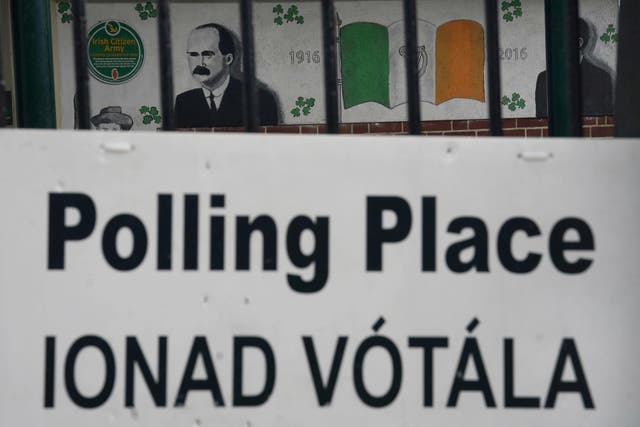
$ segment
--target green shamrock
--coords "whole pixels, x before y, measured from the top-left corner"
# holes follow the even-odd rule
[[[148,18],[148,13],[146,12],[141,12],[140,15],[139,15],[142,20],[147,20]]]
[[[291,110],[291,114],[295,117],[300,117],[301,113],[305,116],[311,114],[312,109],[315,105],[315,98],[310,98],[298,97],[295,102],[296,107]]]
[[[139,109],[140,113],[143,115],[142,122],[144,125],[148,125],[152,123],[160,124],[162,122],[162,118],[157,107],[153,106],[152,107],[146,106],[141,106]]]
[[[295,5],[290,6],[285,13],[283,8],[281,4],[278,4],[272,8],[273,13],[277,15],[274,19],[274,24],[282,26],[286,20],[287,23],[295,23],[300,25],[304,23],[304,17],[299,14],[299,8]]]
[[[68,2],[64,1],[58,4],[58,12],[62,14],[70,9],[70,5]]]
[[[138,3],[135,7],[135,10],[138,12],[143,12],[144,8],[143,8],[142,4]]]
[[[62,1],[58,3],[57,11],[62,15],[61,18],[61,22],[64,23],[68,23],[72,22],[73,19],[73,15],[72,15],[70,2],[66,1]]]
[[[606,32],[601,35],[600,38],[605,44],[608,44],[609,42],[616,43],[618,42],[619,37],[613,24],[609,24],[606,30]]]
[[[503,19],[507,22],[513,22],[514,20],[523,16],[523,9],[521,0],[514,0],[510,1],[501,1],[501,8],[502,12],[506,12],[503,15]]]
[[[520,94],[514,92],[510,98],[507,96],[503,96],[501,99],[501,104],[506,106],[511,111],[516,111],[517,108],[524,109],[526,106],[526,101],[522,98]]]
[[[147,2],[145,6],[145,9],[146,11],[150,11],[154,10],[154,6],[151,2]]]

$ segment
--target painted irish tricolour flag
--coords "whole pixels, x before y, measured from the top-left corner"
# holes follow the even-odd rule
[[[376,102],[389,108],[393,108],[407,102],[405,57],[406,51],[404,23],[400,21],[387,26],[369,22],[351,23],[340,28],[340,50],[343,98],[345,109],[366,102]],[[466,98],[484,102],[484,28],[478,22],[469,20],[457,20],[448,22],[438,27],[424,20],[418,20],[418,45],[420,97],[421,101],[439,104],[452,98]]]

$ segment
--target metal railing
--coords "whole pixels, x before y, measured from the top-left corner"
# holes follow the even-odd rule
[[[545,0],[545,14],[547,50],[549,126],[551,136],[581,136],[581,112],[577,37],[578,9],[577,0]],[[324,64],[324,85],[326,108],[327,133],[338,133],[339,115],[335,9],[334,0],[321,0],[322,16]],[[499,39],[498,2],[494,0],[485,0],[486,53],[488,76],[488,112],[490,123],[490,134],[494,136],[502,135],[500,62],[498,55]],[[239,0],[244,70],[244,129],[248,132],[257,132],[259,120],[255,66],[253,20],[253,0]],[[403,0],[406,54],[408,127],[411,135],[421,134],[417,30],[417,15],[416,0]],[[76,86],[79,129],[90,129],[90,103],[85,0],[72,1]],[[173,71],[172,66],[169,0],[158,0],[158,24],[160,68],[160,82],[163,130],[175,130]],[[0,126],[4,126],[4,85],[0,68]],[[637,1],[622,0],[623,7],[638,8]],[[617,79],[619,97],[621,92],[620,85],[627,84]],[[640,12],[636,11],[636,17],[640,19]]]

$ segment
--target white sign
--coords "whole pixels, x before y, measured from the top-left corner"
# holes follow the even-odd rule
[[[493,426],[632,426],[637,424],[640,375],[637,367],[640,288],[636,271],[640,248],[639,141],[473,141],[403,137],[368,138],[327,136],[139,134],[26,131],[0,132],[0,190],[4,200],[0,216],[0,425],[94,426],[343,426],[464,425]]]

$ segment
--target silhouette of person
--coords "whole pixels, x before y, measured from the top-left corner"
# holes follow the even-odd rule
[[[578,41],[579,51],[582,105],[582,116],[609,115],[613,113],[613,86],[611,77],[607,71],[599,67],[590,61],[587,55],[590,39],[590,32],[588,23],[581,18],[579,19],[579,36]],[[545,70],[538,75],[536,86],[536,117],[548,117],[547,90],[547,71]]]

